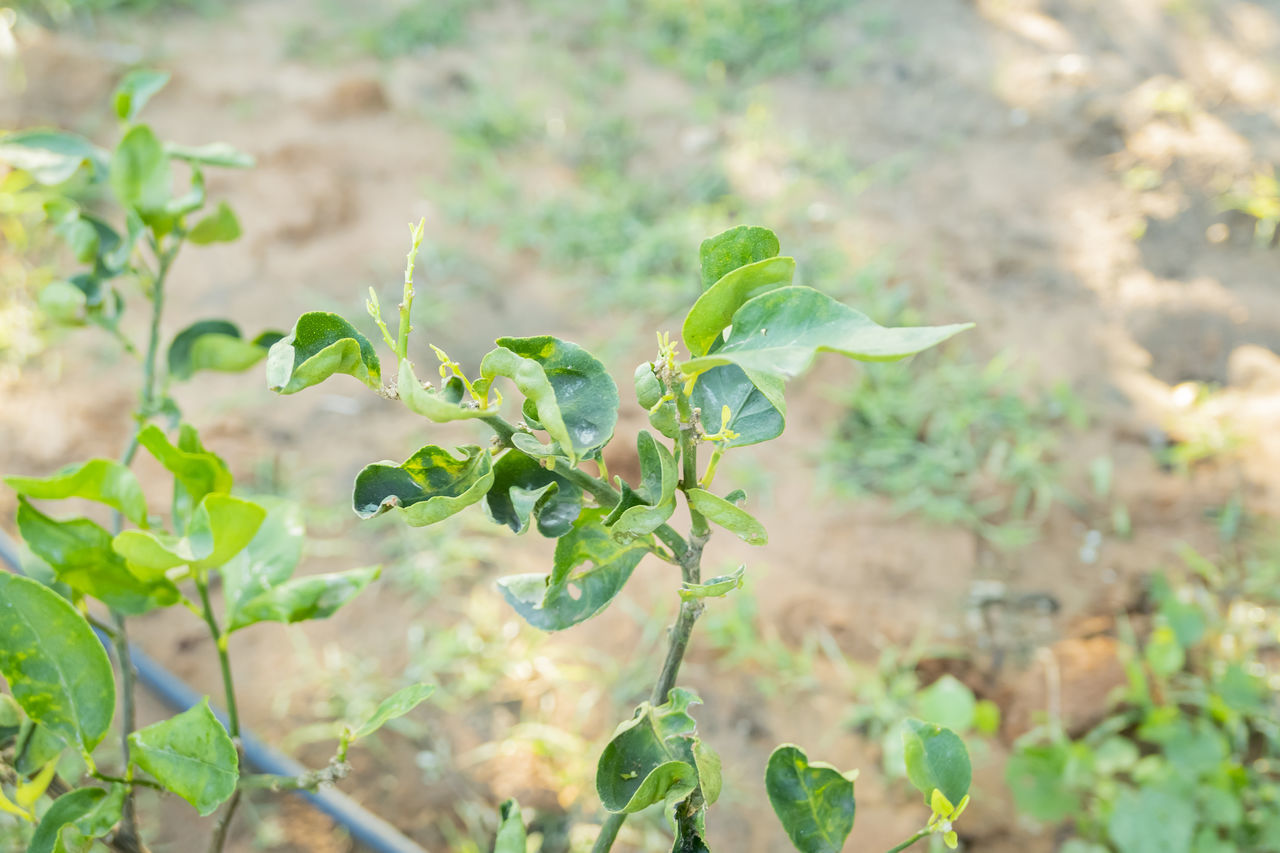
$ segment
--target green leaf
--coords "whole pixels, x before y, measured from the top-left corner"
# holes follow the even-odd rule
[[[217,142],[198,146],[185,146],[172,143],[165,143],[165,152],[170,157],[198,165],[233,168],[252,168],[255,164],[254,158],[226,143]]]
[[[1145,787],[1136,791],[1125,786],[1116,796],[1108,827],[1109,834],[1120,853],[1189,853],[1196,822],[1195,804],[1173,792],[1153,787]]]
[[[178,444],[172,444],[158,426],[151,424],[138,433],[139,444],[145,449],[167,470],[173,474],[175,482],[173,506],[174,526],[181,529],[188,525],[195,509],[208,494],[228,494],[233,483],[229,468],[221,458],[204,448],[194,427],[184,424],[179,429]]]
[[[300,317],[291,333],[272,346],[267,359],[267,378],[270,389],[283,394],[291,394],[319,383],[335,374],[349,374],[375,390],[381,383],[380,363],[372,344],[346,320],[335,314],[324,312],[310,312]]]
[[[857,773],[844,774],[830,764],[818,762],[810,763],[804,751],[795,745],[785,744],[776,748],[770,757],[765,774],[766,789],[771,805],[795,847],[802,853],[839,853],[854,825],[856,805],[854,793],[854,779]]]
[[[527,853],[527,836],[520,808],[515,799],[508,799],[501,804],[499,813],[500,823],[495,842],[493,853]]]
[[[437,423],[491,416],[497,413],[497,405],[482,409],[475,403],[462,401],[462,394],[465,389],[461,380],[454,377],[439,390],[425,388],[416,376],[409,359],[400,362],[397,384],[398,396],[410,410]]]
[[[725,275],[703,292],[687,314],[682,327],[682,337],[692,357],[706,355],[720,337],[725,328],[729,326],[736,311],[751,298],[790,284],[794,276],[795,260],[790,257],[773,257],[736,268]]]
[[[1161,625],[1153,631],[1144,650],[1144,655],[1153,672],[1162,677],[1167,677],[1181,670],[1185,662],[1185,655],[1173,630],[1168,625]]]
[[[79,788],[64,794],[56,799],[43,816],[32,837],[26,853],[52,853],[61,846],[60,837],[63,830],[88,817],[108,798],[108,791],[101,788]]]
[[[82,289],[67,281],[55,280],[42,287],[37,296],[37,303],[41,311],[51,320],[57,323],[72,325],[84,324],[88,300]]]
[[[401,717],[414,709],[434,692],[435,686],[423,683],[416,683],[402,688],[382,701],[368,718],[359,726],[354,729],[350,739],[354,740],[364,738],[375,732],[391,720]]]
[[[108,531],[89,519],[55,520],[37,510],[20,497],[17,518],[19,532],[31,551],[47,563],[54,571],[56,578],[78,592],[98,599],[112,608],[133,616],[176,603],[180,597],[177,587],[164,577],[154,581],[143,581],[127,569],[126,562],[112,550],[112,536]]]
[[[301,508],[295,502],[269,499],[262,502],[266,515],[254,537],[245,548],[221,568],[228,632],[250,624],[241,613],[241,609],[249,602],[267,593],[289,579],[300,562],[305,536],[305,527]]]
[[[1067,783],[1067,772],[1071,756],[1069,750],[1061,743],[1048,744],[1024,744],[1017,747],[1006,765],[1005,779],[1019,810],[1040,821],[1057,822],[1079,812],[1081,805],[1078,794]]]
[[[132,761],[166,788],[189,802],[203,816],[209,815],[235,791],[239,776],[238,756],[235,745],[210,708],[206,697],[201,703],[174,717],[138,730],[129,735]]]
[[[205,245],[217,242],[233,242],[241,236],[241,228],[235,213],[227,203],[221,201],[216,210],[195,224],[188,233],[188,240],[197,245]]]
[[[678,592],[682,600],[688,600],[715,597],[723,597],[733,591],[742,587],[745,570],[745,566],[739,566],[734,572],[729,575],[715,577],[702,584],[683,583],[681,588]]]
[[[481,364],[481,377],[490,381],[499,376],[510,379],[527,399],[526,413],[536,419],[559,446],[572,464],[605,446],[613,436],[620,401],[616,385],[600,361],[578,345],[548,336],[527,338],[499,338],[498,348],[487,354]]]
[[[113,101],[116,114],[120,120],[127,123],[132,122],[151,97],[162,89],[170,81],[170,73],[148,69],[136,69],[125,75],[114,94]]]
[[[680,369],[688,376],[697,376],[718,365],[735,364],[747,371],[787,379],[798,375],[809,367],[819,352],[828,351],[867,361],[886,361],[899,359],[931,347],[972,326],[966,323],[946,326],[886,328],[875,323],[859,312],[813,289],[800,286],[787,286],[770,291],[748,301],[734,314],[729,339],[715,352],[683,362]]]
[[[687,712],[689,705],[701,702],[695,693],[676,687],[669,694],[667,702],[657,706],[645,703],[638,708],[634,717],[619,726],[598,761],[596,783],[602,805],[611,812],[635,813],[658,802],[679,800],[691,793],[698,786],[698,773],[693,752],[695,722]]]
[[[549,538],[558,538],[568,533],[581,511],[582,503],[582,490],[562,476],[541,466],[537,461],[521,451],[512,449],[508,451],[493,464],[494,482],[485,497],[487,511],[494,521],[506,525],[519,535],[529,528],[531,519],[535,521],[539,532]]]
[[[661,434],[672,440],[679,439],[679,429],[677,409],[674,400],[668,400],[659,404],[664,394],[664,386],[654,373],[651,363],[646,362],[637,367],[634,374],[634,382],[637,400],[649,413],[650,424]]]
[[[227,627],[228,632],[259,622],[271,621],[289,624],[306,620],[327,618],[348,602],[380,575],[380,566],[333,573],[307,576],[286,581],[240,605],[236,612],[236,621]]]
[[[730,531],[749,544],[754,545],[763,545],[768,543],[767,532],[761,523],[745,511],[724,499],[702,489],[687,489],[686,494],[690,507],[702,514],[708,519]]]
[[[908,778],[914,787],[922,793],[925,803],[929,804],[933,789],[939,789],[952,804],[958,803],[968,793],[972,777],[972,769],[967,751],[962,740],[951,730],[915,719],[906,719],[902,729],[905,762]]]
[[[963,731],[973,726],[977,702],[972,690],[949,674],[945,674],[940,678],[916,695],[916,710],[920,717],[926,721],[950,729]]]
[[[723,788],[722,771],[722,762],[717,752],[699,739],[695,739],[692,749],[701,789],[706,805],[711,807],[719,798]]]
[[[746,446],[770,440],[782,434],[785,426],[785,408],[781,408],[781,393],[776,394],[777,406],[764,391],[755,385],[743,370],[734,365],[722,365],[711,369],[700,375],[691,395],[691,403],[714,421],[727,405],[730,413],[727,425],[738,437],[723,443],[726,448]]]
[[[67,747],[67,743],[47,727],[36,724],[29,720],[25,720],[14,746],[16,759],[14,766],[20,776],[29,777],[37,773],[50,762],[61,757]]]
[[[772,231],[761,227],[747,226],[737,226],[712,237],[703,240],[699,249],[703,291],[707,290],[728,273],[743,266],[777,256],[780,250],[779,241]]]
[[[439,446],[426,445],[401,465],[386,461],[372,464],[363,469],[356,478],[353,497],[353,507],[360,518],[368,519],[392,509],[400,510],[410,526],[424,526],[440,521],[481,500],[493,484],[494,477],[489,450],[474,446],[458,447],[464,455],[460,460]]]
[[[172,176],[167,155],[151,129],[145,125],[136,125],[129,130],[120,141],[112,157],[109,176],[112,189],[123,206],[135,209],[144,216],[163,211],[172,191]]]
[[[649,550],[643,539],[624,544],[613,538],[602,523],[606,510],[599,508],[583,510],[569,533],[559,539],[556,547],[553,570],[550,575],[535,573],[509,576],[499,579],[498,584],[503,596],[529,624],[546,631],[562,630],[586,620],[603,610],[622,589],[635,567]],[[590,563],[588,568],[578,568]]]
[[[665,522],[674,512],[676,503],[675,498],[679,474],[673,454],[647,431],[641,430],[637,437],[637,449],[643,483],[635,490],[623,483],[624,498],[603,520],[614,538],[624,542],[649,534]]]
[[[69,602],[32,579],[0,572],[0,673],[8,683],[12,694],[30,719],[79,749],[86,757],[108,732],[115,705],[115,688],[110,662],[87,622]]]
[[[20,494],[32,499],[47,500],[73,498],[81,498],[105,504],[119,511],[126,519],[141,527],[147,526],[145,496],[135,476],[127,467],[109,459],[94,459],[82,464],[64,467],[50,477],[38,478],[6,476],[4,482]]]
[[[0,162],[27,173],[38,183],[48,186],[59,184],[71,178],[83,165],[88,164],[95,173],[100,174],[107,170],[107,154],[82,136],[55,130],[27,130],[0,135]]]
[[[202,320],[180,331],[169,347],[167,359],[170,374],[177,380],[186,380],[199,370],[211,370],[223,372],[240,372],[254,365],[266,357],[269,347],[284,336],[273,332],[265,332],[253,341],[244,339],[237,325],[225,320]]]
[[[148,531],[128,530],[117,535],[112,543],[113,550],[125,558],[131,571],[145,581],[158,580],[171,569],[184,565],[189,566],[193,572],[202,573],[222,566],[243,550],[255,536],[266,515],[266,510],[256,503],[223,494],[207,494],[194,512],[187,536],[180,537]]]

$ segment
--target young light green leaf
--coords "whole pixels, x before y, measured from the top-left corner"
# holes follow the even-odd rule
[[[772,391],[776,390],[775,401],[761,388],[756,386],[743,370],[734,365],[722,365],[711,369],[700,375],[691,395],[691,404],[705,413],[721,413],[727,405],[730,417],[724,425],[738,436],[723,443],[726,448],[746,446],[770,440],[782,434],[785,426],[785,407],[781,408],[781,389],[772,377],[765,377],[764,385]]]
[[[739,566],[734,572],[728,575],[711,578],[706,583],[696,584],[685,582],[678,591],[682,600],[688,600],[715,597],[723,597],[733,591],[742,587],[745,570],[745,566]]]
[[[53,280],[44,286],[37,295],[37,304],[43,314],[53,322],[66,325],[82,325],[86,320],[88,299],[83,290],[70,282],[62,280]]]
[[[748,513],[730,502],[702,489],[687,489],[686,494],[690,507],[702,514],[708,519],[730,531],[749,544],[754,545],[763,545],[768,543],[768,535],[763,525]]]
[[[244,549],[221,567],[226,617],[229,630],[234,630],[247,624],[240,612],[247,603],[269,592],[290,578],[301,559],[305,534],[305,527],[301,508],[295,502],[277,499],[267,499],[260,502],[267,514],[254,537]]]
[[[351,739],[355,740],[367,737],[382,727],[391,720],[403,716],[414,709],[434,692],[435,686],[423,683],[416,683],[402,688],[382,701],[370,716],[352,732]]]
[[[239,221],[231,207],[224,202],[220,202],[216,210],[195,224],[188,233],[188,240],[197,245],[206,245],[218,242],[233,242],[241,236],[241,229]]]
[[[233,483],[229,468],[221,458],[204,448],[194,427],[184,424],[179,429],[178,444],[171,444],[159,426],[153,424],[145,427],[138,433],[138,441],[164,468],[173,474],[175,483],[173,506],[174,526],[181,530],[190,522],[193,512],[207,494],[228,494]]]
[[[361,471],[355,481],[353,500],[354,511],[362,518],[368,519],[392,509],[400,510],[410,526],[424,526],[440,521],[481,500],[493,485],[494,477],[489,451],[475,446],[460,447],[464,457],[458,459],[443,448],[427,444],[402,464],[387,461],[371,464]]]
[[[527,399],[526,415],[533,417],[559,446],[572,464],[605,446],[613,435],[620,401],[616,385],[600,361],[578,345],[548,336],[527,338],[499,338],[498,348],[487,354],[481,362],[481,377],[489,381],[501,376],[510,379]]]
[[[949,729],[963,731],[968,729],[974,724],[977,702],[972,690],[950,674],[944,674],[942,677],[916,695],[916,711],[923,720]]]
[[[284,394],[291,394],[319,383],[335,374],[349,374],[373,389],[379,388],[381,382],[380,363],[373,345],[346,320],[335,314],[324,312],[311,312],[301,316],[290,333],[271,347],[267,359],[267,380],[271,390]]]
[[[127,123],[132,122],[151,97],[162,89],[170,79],[170,73],[151,69],[136,69],[126,74],[114,93],[113,100],[115,111],[120,120]]]
[[[84,165],[89,165],[95,174],[102,174],[107,168],[107,154],[84,137],[56,130],[27,130],[0,135],[0,162],[28,173],[38,183],[48,186],[56,185],[68,180]]]
[[[124,136],[118,144],[111,161],[109,177],[112,188],[122,206],[135,209],[146,218],[150,214],[163,211],[172,191],[172,176],[168,158],[162,146],[150,128],[145,125],[134,125]]]
[[[165,143],[165,152],[169,157],[197,165],[232,168],[252,168],[255,164],[254,158],[226,143],[217,142],[198,146],[185,146],[173,143]]]
[[[692,356],[705,356],[720,337],[725,328],[729,326],[736,311],[751,298],[792,283],[796,265],[793,257],[772,257],[767,259],[739,267],[725,274],[699,297],[686,316],[681,330],[686,347]]]
[[[289,624],[306,620],[327,618],[348,602],[380,575],[380,566],[295,578],[284,582],[238,606],[227,628],[228,633],[258,622],[274,621]]]
[[[496,404],[484,409],[463,400],[464,387],[462,381],[454,377],[439,390],[429,389],[423,386],[416,376],[409,359],[400,362],[397,384],[397,394],[410,410],[437,423],[484,417],[496,414],[498,409]]]
[[[737,226],[702,241],[699,249],[703,291],[710,288],[725,275],[737,268],[777,256],[780,250],[779,241],[772,231],[761,227],[749,226]]]
[[[661,434],[670,439],[675,440],[679,438],[679,427],[677,409],[674,400],[663,400],[665,388],[655,374],[651,363],[645,362],[637,367],[634,374],[634,382],[637,399],[641,406],[648,411],[651,425]]]
[[[498,584],[503,596],[526,621],[541,630],[552,631],[568,628],[594,616],[606,607],[624,586],[635,567],[649,550],[643,539],[625,545],[614,539],[603,525],[604,509],[594,508],[582,511],[570,532],[558,540],[552,574],[546,575],[537,573],[509,576],[499,579]],[[585,563],[592,563],[591,568],[578,569]]]
[[[508,799],[501,804],[499,812],[500,822],[493,853],[527,853],[527,836],[520,808],[515,799]]]
[[[133,472],[114,460],[94,459],[79,465],[65,467],[49,477],[39,478],[8,476],[4,478],[5,483],[20,494],[32,499],[45,500],[81,498],[105,504],[119,511],[126,519],[141,527],[147,527],[145,496]]]
[[[136,731],[129,735],[132,761],[166,788],[189,802],[203,816],[209,815],[234,792],[239,778],[238,754],[234,743],[212,712],[206,699],[199,704],[176,716]]]
[[[691,793],[698,786],[698,773],[693,752],[696,724],[687,711],[690,704],[700,703],[700,699],[692,691],[676,688],[670,692],[667,702],[655,707],[647,703],[641,705],[632,719],[620,725],[598,761],[596,783],[602,805],[611,812],[635,813],[656,803],[681,799]]]
[[[971,783],[972,771],[969,756],[962,740],[951,730],[915,719],[906,719],[902,729],[905,761],[908,779],[923,794],[924,802],[928,805],[934,789],[940,790],[951,803],[959,803],[968,792]]]
[[[266,357],[269,348],[284,336],[279,332],[264,332],[252,341],[243,338],[239,329],[235,324],[225,320],[202,320],[180,331],[169,347],[167,358],[170,375],[176,379],[187,380],[198,370],[211,370],[223,372],[240,372],[254,365]]]
[[[187,564],[195,573],[202,573],[222,566],[243,550],[255,536],[266,515],[266,510],[256,503],[227,495],[213,493],[205,496],[193,515],[187,536],[180,537],[138,530],[127,530],[116,536],[112,543],[113,549],[125,559],[134,574],[146,581],[159,580],[170,569]]]
[[[494,521],[505,525],[519,535],[527,530],[532,518],[543,537],[557,538],[569,532],[582,507],[582,490],[561,475],[546,469],[534,459],[519,450],[514,449],[506,452],[493,465],[494,483],[485,496],[486,510]]]
[[[108,531],[89,519],[55,520],[41,513],[20,496],[17,517],[18,529],[27,546],[52,569],[56,578],[78,592],[96,598],[115,610],[134,615],[176,603],[179,598],[178,588],[165,578],[145,582],[129,571],[124,560],[112,550],[112,537]]]
[[[770,291],[748,301],[734,314],[729,339],[716,351],[681,364],[681,371],[692,378],[722,364],[736,364],[750,374],[757,373],[785,379],[797,376],[809,367],[819,352],[828,351],[865,361],[886,361],[899,359],[931,347],[972,326],[965,324],[931,327],[883,328],[859,312],[811,288],[800,286],[787,286]]]
[[[63,830],[88,817],[108,798],[108,791],[101,788],[79,788],[64,794],[56,799],[44,814],[31,838],[27,853],[53,853],[60,848],[65,849],[59,840]]]
[[[640,463],[642,482],[635,490],[623,483],[623,498],[603,520],[614,538],[625,542],[650,533],[670,518],[675,509],[675,496],[679,475],[674,456],[647,431],[641,430],[637,437],[637,450]]]
[[[856,806],[854,787],[855,772],[846,775],[830,764],[819,762],[810,763],[804,751],[795,745],[785,744],[776,748],[768,761],[765,780],[767,794],[775,812],[795,847],[802,853],[839,853],[854,825]]]
[[[69,602],[32,579],[0,572],[0,671],[27,717],[78,748],[86,758],[108,731],[115,707],[115,688],[110,662],[87,622]]]

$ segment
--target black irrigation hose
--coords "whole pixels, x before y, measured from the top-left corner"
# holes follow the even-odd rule
[[[352,838],[375,853],[426,853],[424,849],[384,820],[368,811],[346,795],[334,789],[325,789],[315,792],[300,790],[291,791],[308,800],[316,809],[327,815],[349,832]],[[130,644],[130,653],[139,680],[161,701],[176,711],[184,711],[202,702],[205,697],[171,673],[135,645]],[[291,777],[304,776],[308,769],[245,731],[239,736],[246,761],[256,772]],[[19,554],[15,542],[0,529],[0,560],[8,564],[14,572],[22,573]],[[223,724],[227,724],[225,714],[215,709],[214,713]]]

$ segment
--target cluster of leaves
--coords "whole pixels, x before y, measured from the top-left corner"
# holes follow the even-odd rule
[[[1277,670],[1269,653],[1280,618],[1276,567],[1228,578],[1215,564],[1189,553],[1188,557],[1199,576],[1175,585],[1155,575],[1149,592],[1154,608],[1150,633],[1139,643],[1127,621],[1121,623],[1128,683],[1112,716],[1082,736],[1071,739],[1053,722],[1021,739],[1008,767],[1008,780],[1020,810],[1042,821],[1070,821],[1077,837],[1062,849],[1077,853],[1223,853],[1239,850],[1280,852],[1280,709],[1273,688]]]
[[[551,572],[508,576],[498,582],[504,598],[531,626],[550,631],[570,628],[602,612],[617,597],[644,556],[654,555],[681,569],[680,610],[667,660],[651,700],[620,726],[598,763],[596,786],[615,834],[623,816],[662,803],[673,811],[677,850],[705,850],[705,813],[720,791],[719,757],[696,735],[688,709],[697,695],[674,684],[679,664],[704,599],[729,595],[741,585],[742,572],[703,581],[700,558],[713,523],[753,545],[767,543],[766,529],[742,508],[742,492],[721,496],[711,489],[723,453],[780,436],[785,424],[785,382],[806,370],[823,350],[862,360],[895,360],[932,346],[966,326],[885,328],[815,289],[794,285],[795,259],[779,255],[778,239],[766,229],[741,226],[704,241],[699,254],[702,291],[683,321],[682,338],[690,357],[681,362],[671,341],[660,335],[658,358],[635,369],[635,391],[659,437],[643,429],[636,438],[641,477],[637,483],[596,477],[578,467],[588,461],[603,469],[602,452],[614,436],[620,399],[616,385],[599,360],[578,345],[553,337],[499,338],[473,378],[436,346],[440,385],[420,381],[409,352],[416,257],[423,237],[419,223],[409,255],[395,336],[373,291],[367,308],[395,362],[395,384],[387,387],[377,347],[347,319],[325,311],[305,314],[267,356],[268,384],[287,395],[345,373],[434,423],[477,419],[494,431],[491,447],[423,445],[403,462],[370,463],[355,479],[352,508],[364,519],[393,511],[414,527],[436,523],[476,504],[517,534],[533,530],[558,540]],[[500,380],[508,381],[523,398],[518,425],[503,420]],[[682,495],[693,521],[688,539],[667,525]],[[711,444],[711,458],[700,472],[697,455],[699,443]],[[947,795],[942,801],[959,801],[958,785],[933,784]],[[702,412],[719,419],[714,433],[702,420]],[[607,850],[613,836],[605,831],[596,849]],[[504,809],[507,821],[518,820],[513,803]]]
[[[39,300],[49,314],[67,325],[93,324],[107,330],[142,363],[137,427],[121,461],[101,458],[66,467],[46,477],[5,477],[18,497],[17,526],[30,555],[23,575],[0,573],[0,672],[12,692],[0,705],[0,809],[27,825],[31,853],[87,850],[99,840],[120,851],[139,849],[131,797],[138,785],[176,793],[205,816],[229,800],[228,818],[245,778],[236,744],[239,728],[226,636],[261,621],[291,622],[328,617],[378,576],[377,568],[294,578],[305,537],[299,509],[288,502],[234,497],[228,464],[204,447],[194,427],[179,422],[180,414],[168,391],[171,380],[185,380],[201,370],[241,371],[261,361],[280,334],[265,333],[250,342],[227,320],[204,320],[177,333],[161,356],[162,311],[168,274],[182,245],[231,241],[240,235],[236,216],[225,203],[206,214],[204,167],[250,165],[250,158],[224,144],[190,147],[162,143],[137,114],[169,76],[143,69],[126,75],[113,98],[122,136],[109,154],[82,137],[54,130],[29,130],[0,135],[0,161],[20,174],[23,192],[67,246],[82,272],[44,287]],[[202,618],[216,647],[225,687],[226,725],[205,702],[171,718],[134,731],[126,618],[178,605]],[[95,631],[114,642],[122,674],[122,765],[114,775],[99,771],[100,747],[112,725],[118,692],[111,665]],[[129,465],[141,448],[174,478],[168,514],[157,515]],[[339,742],[335,767],[342,768],[349,743],[424,699],[429,689],[419,684],[391,698],[367,723],[346,729]],[[144,346],[135,346],[120,326],[131,284],[151,303],[150,333]],[[111,530],[88,515],[66,518],[46,514],[46,501],[87,501],[112,518]],[[187,190],[174,194],[174,167],[188,172]],[[209,589],[216,580],[224,592],[221,613],[215,611]],[[166,417],[177,434],[173,440],[151,419]],[[317,784],[328,776],[287,781],[294,786]]]
[[[64,325],[95,325],[106,329],[136,354],[119,323],[127,301],[121,285],[136,283],[149,295],[166,275],[183,243],[202,245],[233,241],[241,235],[238,219],[225,202],[200,215],[207,205],[204,172],[206,168],[247,168],[253,159],[222,142],[196,147],[161,142],[149,125],[136,120],[143,107],[169,80],[166,72],[139,70],[127,74],[112,99],[123,135],[110,153],[83,137],[56,130],[26,130],[0,135],[0,160],[21,174],[27,206],[39,205],[46,225],[63,240],[82,271],[47,284],[38,296],[45,315]],[[220,319],[201,321],[177,333],[167,349],[168,376],[183,380],[202,369],[241,371],[262,360],[280,333],[267,331],[249,340],[232,321]],[[145,389],[150,397],[146,418],[162,412],[176,416],[176,408],[162,387]],[[113,222],[99,212],[104,194],[122,214],[122,222]],[[188,173],[188,189],[179,195],[173,192],[175,170]],[[150,265],[138,259],[145,248],[154,256]]]
[[[1038,523],[1063,494],[1056,460],[1057,434],[1063,424],[1081,428],[1086,418],[1071,392],[1060,387],[1036,399],[1029,399],[1024,384],[1007,357],[998,357],[983,367],[945,356],[935,359],[929,371],[908,372],[895,365],[875,366],[859,374],[846,398],[849,410],[829,445],[832,480],[836,487],[857,494],[882,494],[892,498],[901,512],[919,512],[930,520],[967,525],[998,546],[1017,547],[1035,540]]]

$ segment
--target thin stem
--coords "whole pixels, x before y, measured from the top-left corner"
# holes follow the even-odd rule
[[[95,771],[89,775],[98,780],[109,783],[130,785],[137,786],[139,785],[161,791],[166,791],[167,789],[155,782],[148,780],[113,776]]]
[[[414,297],[414,267],[421,244],[426,220],[422,219],[412,231],[412,246],[407,257],[402,301],[399,306],[399,324],[395,351],[400,360],[407,358],[407,342],[411,327],[410,319],[412,304]]]
[[[675,687],[681,665],[688,648],[694,626],[705,606],[699,599],[681,601],[676,623],[669,629],[667,654],[662,669],[650,695],[650,704],[657,705],[666,702],[670,691]],[[690,506],[692,525],[688,543],[672,530],[677,542],[671,546],[678,559],[684,582],[701,583],[701,555],[711,533],[706,519]],[[683,394],[676,390],[677,408],[681,416],[682,491],[697,487],[697,436],[696,415]],[[620,829],[626,819],[626,813],[611,813],[605,821],[593,847],[592,853],[609,853]],[[701,807],[701,790],[697,789],[676,808],[690,819]],[[596,478],[583,475],[588,479],[600,483]],[[608,484],[599,484],[612,491]]]
[[[898,853],[908,848],[920,840],[928,836],[931,832],[927,829],[922,829],[906,840],[891,849],[886,853]]]
[[[200,596],[204,618],[217,649],[223,684],[228,722],[228,732],[239,748],[240,724],[225,634],[221,632],[212,608],[206,579],[197,574],[195,584]],[[237,788],[227,802],[211,837],[207,853],[222,853],[232,819],[240,801],[241,791]]]
[[[146,356],[143,365],[143,380],[137,421],[121,460],[122,466],[130,466],[138,450],[140,429],[155,409],[155,388],[156,366],[160,337],[160,324],[164,306],[164,288],[170,269],[182,242],[180,235],[167,253],[159,251],[158,244],[153,242],[160,263],[153,282],[151,298],[152,307]],[[111,638],[121,676],[121,700],[122,708],[121,745],[122,760],[127,781],[132,776],[130,735],[136,729],[136,678],[129,645],[126,618],[124,614],[114,609],[110,611],[114,627]],[[121,849],[145,849],[139,837],[135,802],[131,788],[123,800],[120,824],[113,843]],[[112,332],[131,354],[138,355],[132,343],[113,327]],[[117,534],[123,526],[123,518],[115,512],[114,524]]]
[[[498,415],[481,417],[480,420],[494,430],[501,445],[505,447],[512,447],[512,437],[517,430],[514,426]]]
[[[239,720],[234,687],[225,635],[221,632],[213,612],[206,579],[197,574],[195,584],[199,593],[203,610],[202,616],[208,627],[217,649],[222,677],[229,725],[228,730],[232,738],[238,738],[240,734]]]

